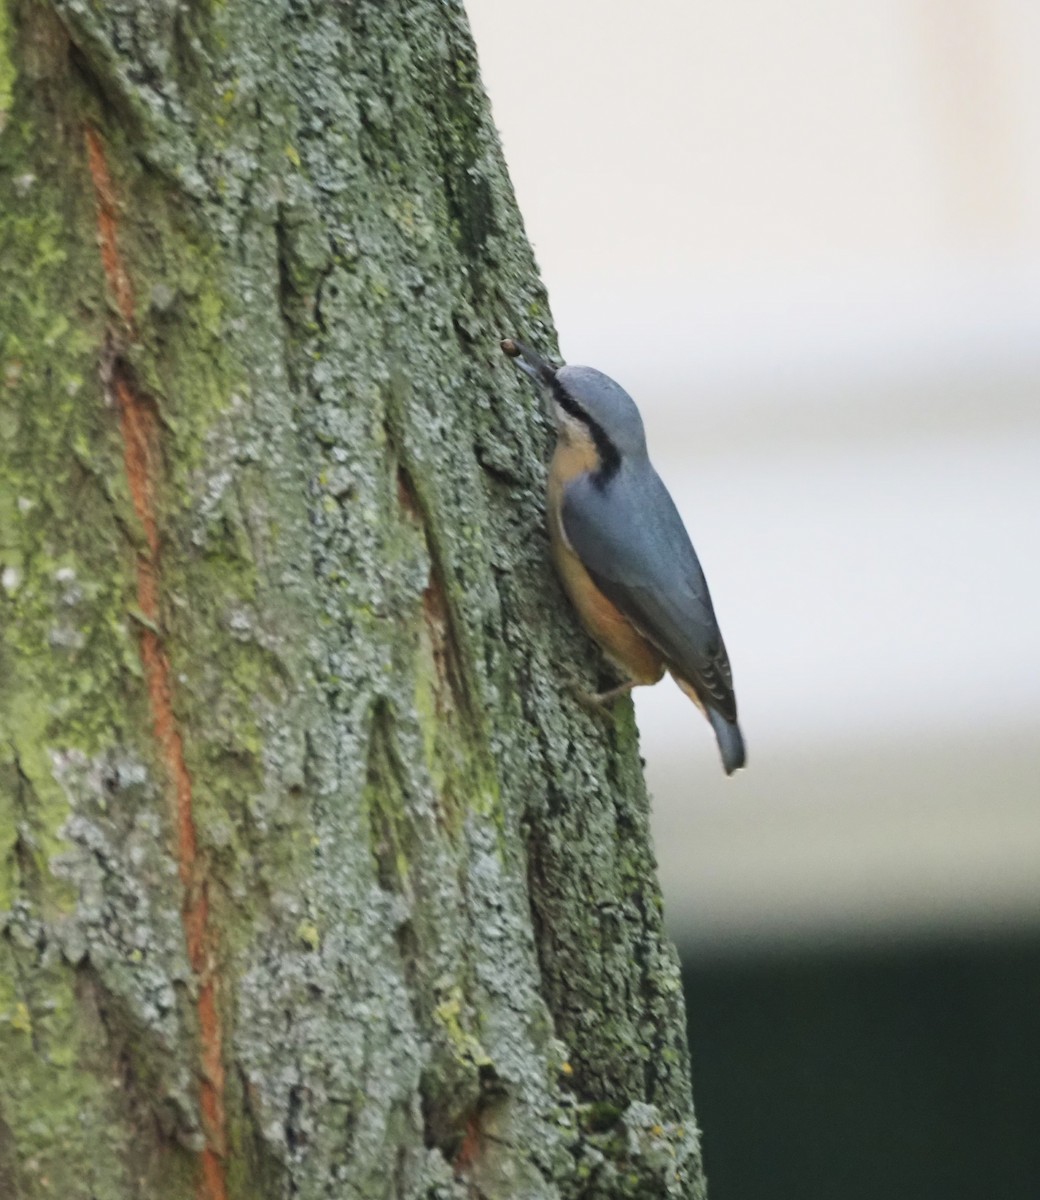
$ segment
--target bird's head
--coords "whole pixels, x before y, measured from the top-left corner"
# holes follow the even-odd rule
[[[644,426],[636,404],[626,391],[607,375],[591,367],[579,366],[554,367],[521,342],[506,338],[501,344],[504,353],[515,360],[521,370],[549,392],[560,434],[571,439],[586,438],[593,442],[602,466],[608,475],[615,473],[623,460],[643,457],[646,453]]]

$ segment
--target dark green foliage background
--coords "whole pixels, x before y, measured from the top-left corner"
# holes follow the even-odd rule
[[[684,961],[695,1096],[705,1130],[705,1160],[712,1200],[878,1200],[1035,1200],[1040,1191],[1040,935],[1027,937],[916,943],[872,948],[802,949],[736,957],[687,954]]]

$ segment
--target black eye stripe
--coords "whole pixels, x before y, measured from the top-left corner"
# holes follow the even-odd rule
[[[564,387],[558,380],[554,379],[552,383],[552,390],[554,398],[561,408],[572,417],[586,426],[596,448],[600,463],[599,467],[592,477],[597,487],[603,487],[619,471],[621,460],[620,453],[601,425],[595,421]]]
[[[551,386],[554,398],[561,408],[574,418],[586,424],[590,424],[590,418],[583,408],[579,405],[558,380],[553,379]]]

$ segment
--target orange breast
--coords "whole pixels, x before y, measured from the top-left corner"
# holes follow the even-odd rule
[[[595,467],[594,451],[591,463],[584,447],[574,447],[561,441],[550,468],[548,491],[548,523],[554,562],[564,588],[587,629],[612,661],[637,683],[648,684],[657,682],[664,674],[664,664],[661,656],[596,585],[578,556],[568,544],[562,527],[561,508],[563,486],[570,478]]]

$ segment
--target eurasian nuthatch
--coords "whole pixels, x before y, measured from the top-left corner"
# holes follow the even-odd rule
[[[714,730],[727,775],[745,765],[746,753],[739,726],[729,660],[698,558],[674,504],[648,458],[642,421],[634,401],[617,383],[596,369],[580,366],[553,367],[524,344],[507,338],[501,348],[525,373],[550,393],[559,436],[548,476],[548,522],[553,558],[562,582],[584,625],[629,681],[593,698],[603,704],[637,685],[658,683],[666,669],[705,715]]]

